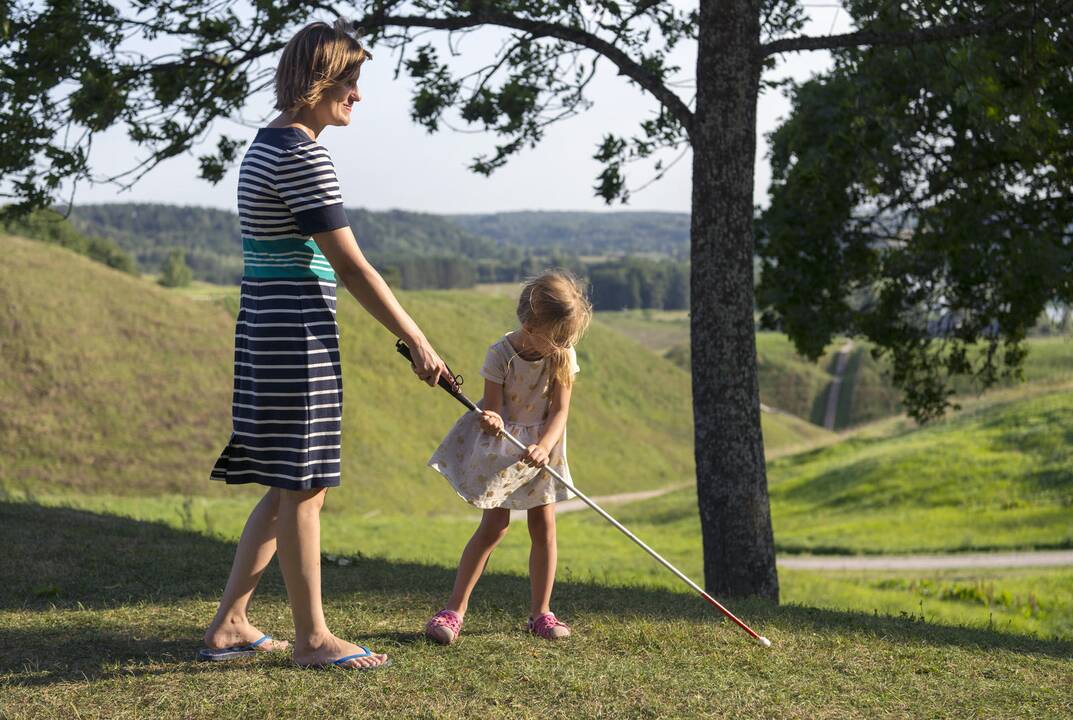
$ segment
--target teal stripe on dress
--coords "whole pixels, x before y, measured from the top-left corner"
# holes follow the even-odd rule
[[[259,240],[243,236],[244,276],[256,278],[318,278],[335,282],[336,277],[328,261],[312,238],[286,238],[275,240]]]

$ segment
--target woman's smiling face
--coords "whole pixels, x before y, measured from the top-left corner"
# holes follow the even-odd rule
[[[357,79],[352,81],[336,83],[329,91],[325,92],[317,106],[318,114],[323,121],[325,125],[344,126],[349,125],[354,105],[362,99],[357,86]]]

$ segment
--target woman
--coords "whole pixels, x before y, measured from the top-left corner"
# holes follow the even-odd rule
[[[249,516],[237,548],[230,576],[214,620],[205,633],[200,659],[221,660],[286,649],[287,644],[263,634],[250,623],[246,611],[259,578],[277,550],[295,626],[294,662],[307,667],[335,666],[364,670],[386,666],[390,659],[332,635],[326,624],[321,603],[319,516],[327,488],[340,485],[342,384],[335,311],[337,278],[372,316],[411,347],[416,375],[431,386],[449,372],[422,333],[360,250],[348,224],[331,157],[316,140],[325,126],[348,126],[354,104],[362,99],[356,86],[362,63],[371,57],[340,19],[332,26],[318,21],[300,30],[285,47],[275,75],[276,107],[282,113],[258,132],[240,164],[238,203],[243,242],[244,270],[236,334],[233,433],[210,476],[228,483],[259,483],[270,487]]]

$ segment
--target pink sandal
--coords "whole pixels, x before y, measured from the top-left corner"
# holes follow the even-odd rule
[[[444,609],[435,614],[425,625],[425,635],[436,642],[446,645],[452,644],[457,638],[460,633],[463,622],[463,617],[454,611]]]
[[[540,615],[535,618],[530,618],[528,622],[528,628],[529,632],[545,639],[554,640],[568,637],[571,633],[569,626],[556,618],[553,613],[549,612]]]

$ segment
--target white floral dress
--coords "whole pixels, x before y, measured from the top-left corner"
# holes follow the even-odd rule
[[[478,508],[527,509],[567,499],[574,496],[542,468],[528,467],[519,460],[525,454],[506,439],[483,432],[480,426],[480,414],[469,411],[457,420],[427,464],[445,476],[460,497]],[[529,361],[519,356],[505,335],[490,347],[480,373],[482,377],[503,385],[503,406],[501,410],[505,430],[527,446],[538,442],[549,411],[551,376],[550,369],[544,359]],[[566,455],[566,428],[549,455],[549,463],[563,478],[572,483]],[[572,347],[569,354],[573,374],[579,371],[575,352]]]

